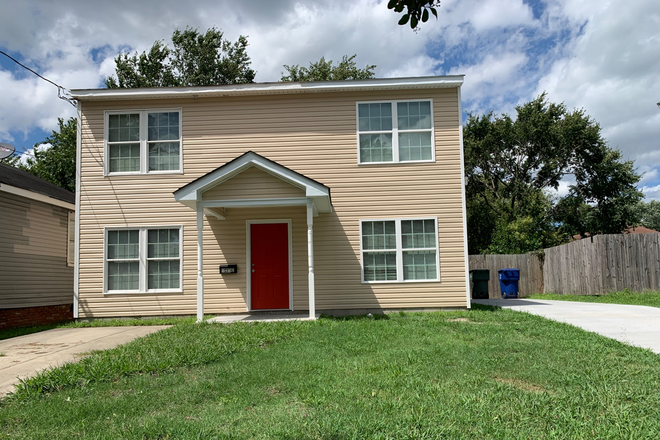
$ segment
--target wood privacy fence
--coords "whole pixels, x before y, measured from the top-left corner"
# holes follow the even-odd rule
[[[521,269],[519,291],[521,296],[542,292],[562,294],[600,294],[627,289],[634,291],[660,290],[660,233],[632,234],[600,235],[544,250],[544,257],[532,254],[512,255],[469,255],[470,269],[490,269],[489,293],[491,298],[499,297],[499,281],[497,277],[497,270],[510,267]]]
[[[498,276],[498,270],[506,268],[516,268],[520,270],[519,295],[524,296],[534,293],[543,293],[543,264],[537,256],[530,254],[521,254],[517,255],[469,255],[469,265],[470,269],[490,269],[489,294],[490,298],[500,298],[500,288]]]

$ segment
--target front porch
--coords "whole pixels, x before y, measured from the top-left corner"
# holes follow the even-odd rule
[[[213,243],[205,243],[204,235],[209,227],[217,241],[217,246],[221,248],[224,241],[232,240],[236,247],[239,225],[245,225],[245,254],[243,261],[224,261],[236,265],[240,274],[234,282],[244,294],[246,312],[272,310],[292,312],[298,310],[293,293],[301,288],[299,278],[293,276],[295,263],[300,264],[301,252],[293,252],[294,231],[299,230],[303,219],[306,224],[307,319],[316,319],[314,267],[314,244],[313,229],[314,217],[332,211],[329,188],[317,182],[252,152],[248,152],[174,192],[174,199],[196,211],[197,241],[197,320],[203,320],[205,309],[205,287],[204,252],[216,252]],[[298,217],[297,221],[291,220],[294,216]],[[228,252],[220,251],[225,257]],[[224,226],[231,224],[233,229]],[[228,273],[222,276],[234,276]],[[270,212],[274,215],[263,215]]]

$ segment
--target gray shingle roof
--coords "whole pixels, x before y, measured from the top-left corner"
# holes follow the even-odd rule
[[[75,204],[75,197],[74,193],[59,187],[47,181],[22,170],[13,167],[5,164],[0,164],[0,184],[4,184],[30,191],[60,200],[70,203]]]

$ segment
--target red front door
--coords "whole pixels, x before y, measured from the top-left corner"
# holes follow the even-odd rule
[[[289,266],[288,243],[288,223],[277,223],[273,224],[250,224],[251,244],[251,306],[252,310],[277,309],[289,309]]]

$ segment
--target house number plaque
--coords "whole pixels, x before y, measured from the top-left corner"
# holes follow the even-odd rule
[[[229,264],[225,265],[221,265],[219,266],[219,270],[220,274],[230,274],[237,273],[237,264]]]

